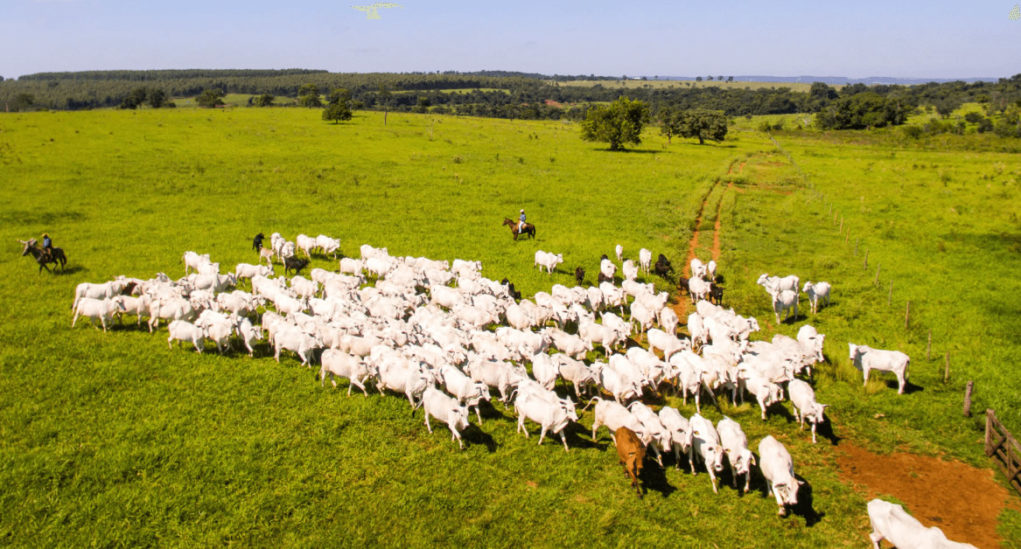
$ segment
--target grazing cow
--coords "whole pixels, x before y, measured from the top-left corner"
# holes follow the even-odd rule
[[[819,302],[823,301],[828,307],[830,300],[831,285],[827,282],[819,282],[813,283],[809,281],[804,284],[803,292],[808,296],[811,306],[812,315],[817,313]]]
[[[357,386],[367,397],[367,391],[364,385],[364,381],[370,374],[370,370],[361,357],[356,356],[337,349],[330,348],[323,351],[321,358],[321,367],[319,375],[322,387],[325,385],[326,377],[329,376],[334,387],[338,386],[334,377],[342,377],[350,379],[347,395],[351,395],[352,387]]]
[[[622,262],[623,260],[622,256],[623,252],[623,248],[621,244],[617,244],[615,247],[615,255],[617,259],[618,262]]]
[[[299,274],[301,270],[309,265],[309,259],[290,256],[292,257],[285,257],[284,259],[285,271],[284,269],[285,276],[290,271],[294,271],[295,275]]]
[[[424,411],[425,423],[430,434],[432,433],[429,417],[431,416],[447,424],[452,434],[451,441],[456,438],[460,448],[464,448],[460,432],[468,427],[468,411],[466,407],[461,405],[458,401],[432,386],[428,386],[424,391],[421,400]]]
[[[201,353],[203,347],[205,336],[203,329],[185,320],[173,320],[168,327],[169,332],[168,343],[168,348],[172,348],[172,341],[177,340],[180,342],[187,341],[192,342],[197,352]]]
[[[707,263],[706,267],[708,279],[712,282],[716,282],[716,275],[717,265],[715,260],[711,260]]]
[[[260,260],[260,265],[262,260],[266,261],[268,266],[272,269],[272,260],[275,254],[272,248],[262,248],[259,250]]]
[[[613,283],[616,272],[616,265],[604,256],[600,263],[600,271],[598,281],[601,284],[605,282]]]
[[[766,480],[768,492],[774,495],[779,508],[778,512],[779,516],[785,516],[787,507],[797,505],[797,494],[802,481],[796,479],[793,469],[793,462],[789,452],[779,441],[768,435],[760,441],[758,449],[761,472]]]
[[[640,439],[634,431],[625,427],[620,427],[615,431],[613,436],[620,461],[624,468],[625,474],[631,481],[631,486],[635,489],[640,499],[643,496],[639,481],[639,477],[642,469],[646,451],[645,447]]]
[[[693,304],[700,300],[704,300],[708,297],[711,287],[709,282],[707,282],[701,278],[692,276],[688,281],[688,290]]]
[[[898,394],[902,394],[907,381],[910,358],[904,352],[873,349],[867,346],[849,343],[850,357],[855,367],[863,371],[864,380],[863,385],[867,384],[870,370],[889,371],[896,375],[898,382]]]
[[[691,277],[694,278],[705,279],[707,276],[707,267],[697,257],[690,260],[690,267]]]
[[[901,505],[895,504],[876,498],[868,502],[867,510],[872,530],[870,536],[874,549],[880,549],[880,542],[884,539],[897,547],[906,548],[912,547],[932,549],[956,549],[975,548],[971,544],[949,541],[939,527],[926,527],[905,511]]]
[[[799,379],[791,379],[788,385],[788,395],[794,407],[802,429],[804,428],[804,422],[807,419],[811,425],[812,437],[812,442],[817,443],[816,431],[816,426],[824,421],[824,412],[827,405],[816,403],[814,392],[811,386],[807,383]]]

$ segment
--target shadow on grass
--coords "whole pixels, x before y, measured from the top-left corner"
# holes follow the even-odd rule
[[[653,461],[650,463],[648,459],[639,476],[644,493],[651,491],[659,492],[664,499],[668,497],[677,489],[669,484],[665,475],[665,469],[660,467]]]
[[[629,149],[623,148],[614,150],[610,148],[602,148],[598,149],[594,149],[595,151],[612,153],[633,154],[669,154],[669,150],[643,149]]]
[[[904,394],[912,394],[925,391],[924,387],[914,384],[910,380],[906,380],[904,387]],[[892,380],[888,380],[885,382],[888,387],[894,390],[898,390],[898,382],[894,379]]]
[[[78,265],[68,266],[62,270],[51,271],[51,274],[58,276],[72,275],[83,272],[88,272],[88,269],[82,266]]]
[[[798,501],[797,504],[789,508],[792,514],[803,517],[806,522],[806,527],[812,527],[819,522],[826,514],[815,511],[813,503],[813,490],[811,485],[800,476],[794,475],[796,479],[805,483],[800,486],[797,497]]]
[[[832,446],[837,446],[842,439],[834,433],[832,423],[827,417],[825,421],[817,426],[817,435],[826,439],[829,440]]]
[[[486,433],[477,425],[470,423],[468,427],[462,432],[462,439],[469,445],[484,445],[489,453],[495,453],[498,445],[490,434]]]

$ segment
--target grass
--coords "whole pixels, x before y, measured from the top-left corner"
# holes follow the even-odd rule
[[[126,327],[105,333],[85,327],[69,328],[69,308],[75,284],[126,275],[182,274],[180,256],[186,249],[210,254],[224,265],[253,260],[249,239],[258,231],[336,235],[349,256],[363,243],[388,247],[393,254],[481,260],[489,278],[509,277],[526,294],[573,282],[574,266],[582,265],[593,280],[600,256],[619,242],[631,258],[644,246],[682,263],[702,197],[708,197],[703,228],[722,215],[727,299],[742,313],[768,319],[755,276],[786,270],[835,283],[835,303],[813,320],[828,337],[829,365],[816,384],[839,436],[953,456],[985,465],[972,440],[979,435],[953,404],[964,376],[975,374],[983,403],[1016,403],[1013,381],[995,366],[1018,346],[1009,333],[1016,301],[1000,296],[1001,315],[989,313],[992,280],[1016,291],[1016,253],[1002,251],[999,240],[948,235],[990,234],[1009,219],[1014,168],[1000,156],[888,152],[881,147],[848,148],[816,139],[779,137],[805,177],[760,132],[735,130],[723,144],[702,146],[681,139],[668,146],[651,128],[638,151],[614,153],[580,140],[577,126],[566,122],[532,122],[400,114],[358,113],[352,123],[323,124],[316,109],[177,110],[15,114],[0,117],[0,171],[3,175],[0,239],[11,244],[0,258],[0,493],[0,539],[15,545],[530,545],[606,544],[739,545],[861,546],[865,536],[864,498],[838,479],[832,449],[816,445],[780,412],[761,422],[752,406],[723,404],[721,410],[741,422],[753,443],[771,433],[791,448],[797,472],[811,484],[811,505],[792,518],[779,519],[759,477],[746,497],[727,487],[714,497],[706,475],[648,466],[643,501],[629,493],[605,431],[590,441],[591,414],[569,436],[572,452],[516,434],[511,412],[498,404],[467,434],[468,448],[460,453],[442,428],[430,436],[402,398],[321,389],[312,372],[287,355],[276,365],[263,346],[255,359],[165,348],[164,337]],[[846,363],[846,337],[890,346],[902,344],[917,358],[919,329],[929,326],[963,353],[983,351],[976,334],[997,348],[955,362],[953,384],[945,389],[915,357],[912,381],[924,390],[900,398],[878,381],[864,391]],[[854,268],[859,261],[827,221],[832,202],[896,283],[895,298],[919,300],[915,329],[897,335],[898,315],[885,308],[885,294]],[[69,254],[71,270],[64,276],[38,275],[13,241],[47,231]],[[512,242],[500,221],[524,207],[539,230],[536,241]],[[531,268],[536,248],[565,254],[566,263],[551,278]],[[945,256],[926,247],[924,235],[947,218],[958,224],[943,231]],[[948,283],[980,288],[961,301],[940,290]],[[907,204],[890,182],[900,173],[910,174]],[[1008,539],[1017,537],[1016,516],[1007,515],[1001,528]],[[949,172],[948,195],[929,176]],[[1004,165],[985,191],[977,181]],[[947,207],[957,203],[968,210],[952,218]],[[970,256],[983,263],[982,271],[967,268]],[[949,312],[969,323],[956,323],[939,318]],[[930,221],[917,214],[937,210]]]

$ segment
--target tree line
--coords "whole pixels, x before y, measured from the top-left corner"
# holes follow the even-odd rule
[[[0,81],[0,108],[9,111],[119,107],[128,108],[172,106],[173,97],[222,98],[226,93],[251,94],[251,106],[273,106],[275,98],[289,98],[306,107],[322,106],[321,93],[344,88],[348,108],[406,112],[421,112],[507,118],[585,120],[590,108],[617,100],[625,91],[611,84],[618,77],[556,76],[501,71],[412,73],[333,73],[317,70],[289,69],[285,70],[200,70],[100,71],[41,73]],[[643,86],[626,90],[628,97],[648,104],[651,116],[659,120],[660,111],[682,112],[698,109],[721,112],[728,117],[767,114],[817,113],[816,124],[823,129],[867,128],[902,124],[908,114],[925,105],[945,117],[964,102],[982,103],[988,115],[1012,116],[1021,106],[1021,74],[994,82],[948,82],[908,86],[852,84],[839,89],[817,82],[805,93],[787,87],[763,88],[678,87],[674,88]],[[592,86],[559,85],[563,82],[582,79],[596,81]]]

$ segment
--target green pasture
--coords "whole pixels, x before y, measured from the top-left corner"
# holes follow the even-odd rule
[[[823,133],[777,134],[782,150],[754,128],[731,131],[726,142],[703,146],[677,138],[669,146],[653,127],[637,150],[617,154],[580,138],[575,124],[402,114],[358,113],[349,124],[324,124],[317,109],[179,109],[0,115],[0,240],[8,243],[0,263],[0,539],[11,545],[483,545],[860,546],[868,542],[864,497],[838,479],[832,441],[953,456],[986,468],[975,420],[960,417],[960,392],[966,379],[976,380],[976,412],[993,405],[1011,428],[1021,425],[1008,358],[1017,352],[1017,169],[1003,153],[943,152],[830,142]],[[644,500],[629,491],[606,432],[590,440],[591,412],[568,434],[569,454],[553,439],[541,445],[516,433],[513,411],[497,403],[466,433],[467,449],[459,451],[442,426],[429,433],[398,395],[345,396],[346,387],[322,389],[314,375],[287,352],[278,365],[264,344],[253,358],[166,348],[166,328],[153,335],[129,325],[105,333],[80,324],[69,328],[74,285],[124,276],[184,275],[180,257],[186,249],[209,254],[224,266],[256,261],[249,242],[254,233],[327,234],[341,238],[343,254],[356,255],[360,243],[387,247],[392,254],[482,260],[486,277],[511,279],[525,295],[573,280],[574,267],[583,266],[593,282],[600,257],[621,242],[629,258],[644,246],[682,265],[703,198],[705,228],[722,215],[722,260],[729,305],[760,318],[764,337],[795,332],[805,319],[776,328],[756,277],[763,271],[834,283],[834,302],[809,321],[827,335],[827,363],[816,377],[817,395],[829,408],[833,434],[816,445],[777,406],[764,423],[750,404],[702,409],[714,421],[724,413],[740,421],[753,444],[770,433],[791,448],[797,473],[810,484],[794,517],[779,518],[759,476],[743,497],[727,485],[714,496],[706,474],[647,465]],[[913,392],[898,397],[883,377],[864,388],[846,356],[848,340],[903,349],[912,356]],[[66,275],[40,274],[15,241],[49,232],[71,259]],[[514,242],[501,222],[523,207],[537,227],[538,239]],[[532,267],[536,249],[564,253],[565,262],[551,278]],[[1008,542],[1019,540],[1017,516],[1007,513],[1000,532]],[[831,204],[851,232],[847,244],[832,221]],[[943,352],[951,351],[951,382],[942,384]],[[933,329],[933,361],[924,361],[925,333]],[[713,233],[702,233],[700,256],[707,259]],[[903,330],[905,300],[912,300],[911,326]],[[319,257],[312,265],[332,269],[336,263]],[[695,408],[666,397],[689,416]],[[872,285],[876,264],[882,264],[879,287]],[[893,305],[887,306],[888,282],[894,281]]]

